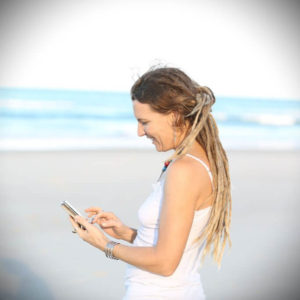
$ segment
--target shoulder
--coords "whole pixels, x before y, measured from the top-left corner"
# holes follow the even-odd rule
[[[167,173],[167,177],[176,177],[184,175],[190,176],[195,170],[195,167],[193,163],[189,158],[185,157],[181,157],[177,159],[169,166]]]
[[[170,165],[168,170],[167,173],[167,177],[170,178],[175,178],[179,177],[183,179],[184,178],[188,178],[192,179],[193,178],[197,180],[197,179],[201,179],[202,176],[205,176],[207,171],[203,168],[199,167],[200,163],[186,156],[184,156],[177,159]]]
[[[201,177],[205,175],[205,172],[199,167],[198,162],[188,157],[184,156],[175,160],[169,167],[167,171],[166,178],[166,183],[169,187],[171,185],[176,187],[174,188],[178,188],[181,186],[185,188],[196,189],[201,187]]]
[[[191,191],[195,193],[200,193],[204,184],[206,184],[205,180],[203,180],[206,176],[205,172],[206,172],[204,168],[199,167],[199,163],[188,157],[184,156],[175,160],[169,167],[167,171],[166,178],[166,183],[167,187],[171,187],[177,190],[181,188]]]

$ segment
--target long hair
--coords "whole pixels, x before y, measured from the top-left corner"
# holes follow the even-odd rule
[[[205,247],[203,253],[202,260],[213,246],[212,254],[214,259],[220,267],[225,247],[227,241],[231,244],[229,229],[231,221],[231,193],[228,160],[219,138],[218,129],[217,125],[211,113],[211,107],[215,102],[215,97],[212,91],[207,87],[201,86],[192,80],[183,72],[177,68],[161,67],[157,68],[152,68],[138,79],[131,88],[131,98],[140,102],[149,104],[154,111],[164,114],[168,114],[172,112],[177,112],[178,118],[175,125],[180,131],[187,122],[189,125],[189,129],[183,140],[169,159],[176,159],[186,154],[195,140],[203,147],[206,152],[209,162],[213,178],[213,201],[211,214],[206,227],[199,238],[199,240],[206,240]]]

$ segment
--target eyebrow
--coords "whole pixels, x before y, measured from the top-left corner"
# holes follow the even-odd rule
[[[147,119],[139,118],[136,120],[141,122],[142,121],[149,121]]]

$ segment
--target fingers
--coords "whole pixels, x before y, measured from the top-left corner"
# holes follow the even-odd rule
[[[74,232],[76,232],[78,228],[80,228],[77,222],[75,222],[74,218],[71,216],[69,216],[69,219],[72,225],[74,230],[72,232],[76,231]]]
[[[102,221],[100,224],[101,227],[104,228],[114,227],[118,225],[116,221],[114,220],[109,220],[107,221]]]
[[[85,212],[89,213],[88,214],[88,218],[92,218],[91,217],[96,215],[97,216],[93,219],[95,220],[95,219],[100,217],[101,218],[108,218],[108,219],[112,218],[116,218],[116,217],[113,213],[109,212],[107,212],[103,211],[100,207],[91,207],[86,209],[85,208]]]
[[[70,216],[70,220],[74,229],[79,233],[87,230],[88,226],[90,225],[88,221],[83,218],[84,217],[78,216],[74,217]]]
[[[85,212],[89,213],[89,217],[90,217],[101,212],[103,210],[99,207],[90,207],[86,209],[85,208]]]
[[[80,216],[77,215],[74,219],[76,223],[82,226],[86,227],[90,224],[84,217]]]
[[[116,216],[113,213],[109,212],[105,212],[103,211],[101,212],[94,217],[92,221],[92,224],[102,222],[104,219],[104,221],[111,220],[116,220]]]

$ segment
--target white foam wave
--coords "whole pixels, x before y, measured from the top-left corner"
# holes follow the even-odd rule
[[[295,115],[290,115],[284,114],[286,115],[274,114],[260,114],[258,115],[246,115],[243,119],[247,121],[251,121],[257,123],[261,125],[267,125],[286,126],[291,126],[297,124],[297,123],[300,118],[299,116]]]
[[[214,112],[213,114],[214,118],[218,121],[227,121],[229,117],[229,115],[227,113],[223,112]]]
[[[0,109],[4,109],[6,112],[15,113],[25,113],[42,114],[43,116],[48,113],[52,115],[64,113],[65,118],[74,117],[74,115],[83,115],[87,118],[94,116],[114,117],[115,118],[131,115],[133,118],[133,113],[131,107],[121,106],[90,105],[87,103],[77,103],[72,101],[62,100],[35,100],[13,99],[0,99]]]
[[[244,123],[252,123],[260,125],[286,126],[292,126],[300,123],[300,113],[296,111],[289,114],[267,114],[269,113],[264,114],[260,113],[256,114],[250,114],[244,113],[234,115],[229,113],[221,112],[217,112],[213,114],[217,122],[231,122],[229,121]]]

